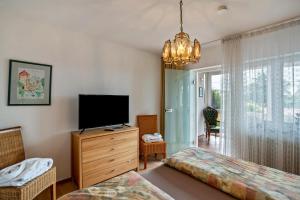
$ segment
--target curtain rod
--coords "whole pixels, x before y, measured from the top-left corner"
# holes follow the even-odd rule
[[[232,34],[218,39],[203,43],[200,45],[204,46],[208,45],[212,43],[221,42],[224,38],[229,37],[233,35],[237,35],[250,34],[253,32],[261,31],[265,29],[268,29],[279,26],[289,23],[298,21],[299,20],[300,22],[300,16],[299,16],[278,22],[273,23],[273,24],[261,26],[257,28],[252,29],[242,32],[236,34]]]

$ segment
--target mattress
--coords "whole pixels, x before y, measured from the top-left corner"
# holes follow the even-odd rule
[[[108,180],[90,187],[85,188],[81,190],[77,190],[63,196],[58,200],[122,200],[174,200],[172,197],[152,184],[140,175],[134,171],[130,171],[121,175]]]
[[[235,198],[204,183],[190,176],[176,170],[172,168],[162,165],[162,166],[148,171],[142,174],[143,177],[156,186],[171,196],[175,199],[182,200],[234,200]]]
[[[239,199],[244,200],[300,200],[300,176],[284,172],[279,170],[249,162],[237,159],[213,152],[203,149],[194,147],[192,148],[188,148],[174,154],[165,160],[165,164],[182,172],[194,177],[199,180]]]

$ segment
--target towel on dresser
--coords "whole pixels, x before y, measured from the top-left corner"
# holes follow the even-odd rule
[[[153,134],[144,134],[142,137],[143,141],[147,143],[158,142],[163,141],[162,137],[160,133],[155,133]]]
[[[35,178],[41,175],[51,168],[53,164],[53,160],[49,158],[30,158],[18,163],[0,170],[0,187],[17,186],[21,186],[25,184]]]

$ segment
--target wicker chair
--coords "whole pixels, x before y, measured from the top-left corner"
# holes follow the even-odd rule
[[[43,191],[51,186],[50,191],[51,189],[51,195],[52,199],[56,200],[56,168],[52,166],[52,168],[40,176],[20,187],[0,187],[0,200],[30,200],[36,197]],[[0,130],[0,169],[4,168],[24,160],[25,156],[21,132],[21,127],[13,127],[15,128],[4,129]]]
[[[164,159],[166,156],[166,144],[164,141],[162,142],[146,143],[142,140],[142,136],[145,134],[153,133],[157,132],[157,115],[140,115],[138,116],[137,117],[137,121],[139,129],[140,149],[140,154],[143,154],[144,158],[144,169],[148,168],[147,167],[147,158],[149,154],[153,154],[157,155],[158,154],[162,154]]]

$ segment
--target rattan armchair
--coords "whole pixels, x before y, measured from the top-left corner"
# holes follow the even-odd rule
[[[140,153],[144,156],[144,169],[148,168],[147,167],[147,158],[149,154],[153,154],[157,155],[158,154],[162,154],[164,159],[166,156],[166,144],[163,140],[162,142],[146,143],[142,140],[142,136],[145,134],[154,133],[158,131],[157,128],[157,115],[139,115],[138,117],[137,115],[137,119],[139,130],[140,149]]]
[[[34,198],[43,191],[49,187],[51,187],[51,195],[52,199],[56,200],[56,168],[52,166],[52,168],[40,176],[20,187],[0,187],[0,200],[30,200]],[[24,160],[25,156],[21,132],[21,127],[13,127],[15,128],[4,129],[0,130],[0,169],[4,168]]]

